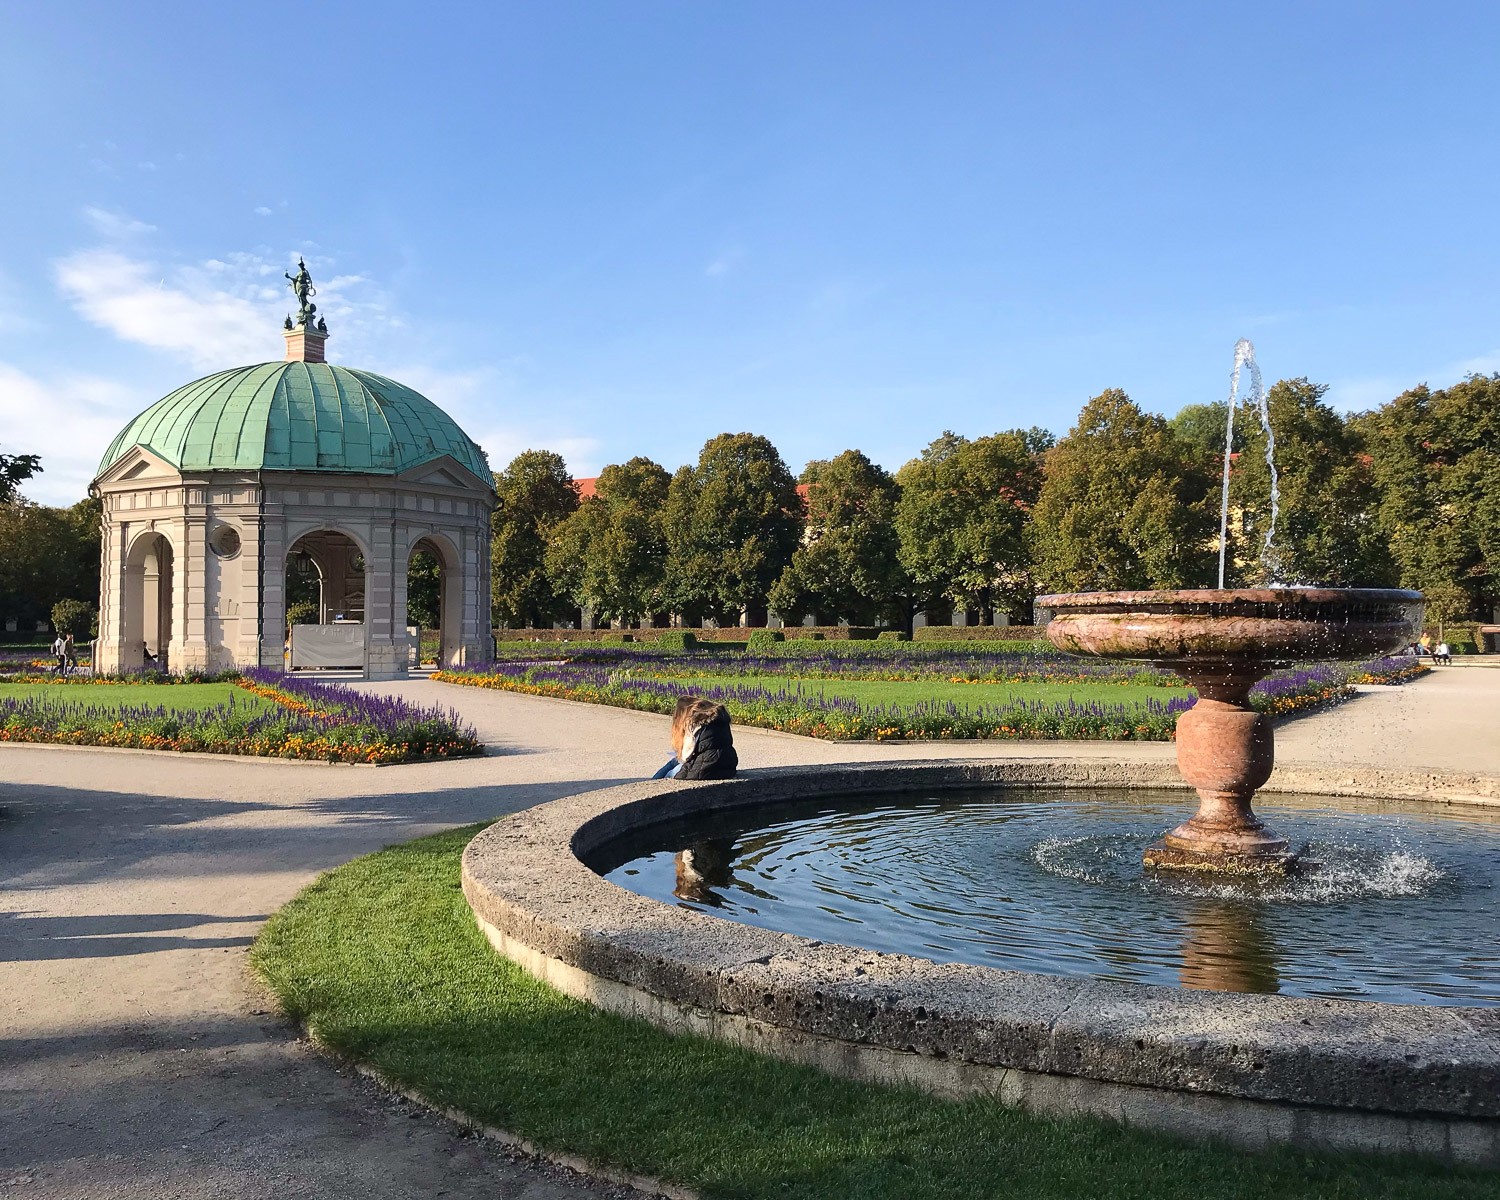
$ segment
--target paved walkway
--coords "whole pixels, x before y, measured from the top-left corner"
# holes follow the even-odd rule
[[[501,755],[451,763],[378,769],[0,745],[0,1056],[0,1195],[44,1198],[518,1197],[539,1200],[612,1194],[564,1173],[511,1159],[320,1061],[272,1012],[245,975],[245,952],[262,920],[323,870],[387,844],[516,810],[578,790],[647,776],[668,754],[665,717],[417,681],[381,689],[459,707]],[[1500,773],[1500,673],[1454,670],[1288,726],[1280,737],[1281,759]],[[1148,760],[1172,757],[1170,745],[1061,744],[837,745],[742,728],[736,735],[744,767],[913,758],[1081,755]]]

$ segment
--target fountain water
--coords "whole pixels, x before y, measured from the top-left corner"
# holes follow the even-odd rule
[[[1054,614],[1046,633],[1056,647],[1073,653],[1149,661],[1184,676],[1198,691],[1199,701],[1179,718],[1176,742],[1179,771],[1200,795],[1199,813],[1146,849],[1144,861],[1153,867],[1243,873],[1284,872],[1297,861],[1286,840],[1267,830],[1254,814],[1250,798],[1269,777],[1275,761],[1271,722],[1248,705],[1249,689],[1273,668],[1299,661],[1359,657],[1384,653],[1408,642],[1420,628],[1421,593],[1379,589],[1321,589],[1277,586],[1236,590],[1223,588],[1227,539],[1228,476],[1234,413],[1244,372],[1266,432],[1271,508],[1261,562],[1272,581],[1281,573],[1273,542],[1280,495],[1269,407],[1251,342],[1242,338],[1235,347],[1226,438],[1218,589],[1067,594],[1037,597],[1036,606]]]
[[[1274,547],[1274,537],[1279,513],[1279,478],[1275,460],[1275,440],[1270,418],[1269,405],[1252,342],[1242,338],[1236,343],[1227,406],[1227,417],[1221,491],[1221,513],[1218,576],[1219,589],[1225,588],[1228,535],[1229,494],[1235,411],[1242,398],[1240,392],[1242,375],[1248,371],[1249,388],[1243,398],[1255,405],[1266,435],[1266,458],[1270,480],[1269,521],[1262,548],[1262,566],[1269,581],[1279,578],[1281,564]]]

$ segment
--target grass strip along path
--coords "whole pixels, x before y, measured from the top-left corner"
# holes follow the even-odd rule
[[[1319,1156],[1288,1150],[1251,1154],[1187,1144],[1095,1120],[1040,1118],[981,1099],[953,1104],[913,1091],[858,1084],[693,1037],[676,1037],[563,996],[495,954],[478,930],[460,892],[459,857],[478,826],[387,849],[329,872],[270,920],[251,952],[251,961],[288,1013],[334,1053],[369,1065],[400,1085],[548,1148],[694,1187],[710,1197],[762,1200],[959,1200],[1101,1196],[1158,1200],[1464,1200],[1500,1195],[1500,1174],[1402,1160]]]
[[[476,731],[452,711],[256,668],[218,682],[198,683],[95,679],[0,684],[0,742],[49,743],[378,764],[431,760],[483,753]]]
[[[807,676],[799,675],[799,659],[746,658],[737,663],[695,655],[645,655],[591,650],[567,661],[496,662],[481,670],[435,672],[433,678],[445,682],[665,713],[684,695],[700,695],[724,704],[737,723],[836,740],[979,739],[1172,740],[1178,716],[1195,702],[1197,694],[1163,673],[1136,666],[1080,662],[1062,655],[1028,654],[1019,665],[1010,665],[1014,655],[964,656],[962,664],[932,656],[925,659],[825,659]],[[1349,697],[1355,684],[1405,682],[1429,669],[1411,657],[1377,659],[1363,664],[1320,664],[1278,672],[1257,684],[1250,701],[1259,710],[1278,717]]]

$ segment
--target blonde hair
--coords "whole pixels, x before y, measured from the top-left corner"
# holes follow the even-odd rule
[[[684,744],[689,735],[717,720],[725,711],[721,705],[700,697],[686,696],[678,699],[673,713],[671,729],[671,740],[674,751],[681,762],[690,756],[683,753]]]

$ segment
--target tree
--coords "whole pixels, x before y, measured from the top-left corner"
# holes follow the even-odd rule
[[[41,471],[40,458],[36,455],[14,455],[0,454],[0,503],[11,503],[18,497],[18,485]]]
[[[544,627],[565,616],[572,607],[565,596],[560,594],[547,574],[545,563],[546,544],[555,526],[577,509],[579,501],[576,486],[562,458],[553,452],[531,450],[518,455],[503,472],[495,474],[498,503],[492,519],[492,609],[495,622],[508,627]]]
[[[64,599],[53,605],[50,613],[52,628],[59,634],[71,633],[77,639],[97,634],[98,606],[92,602],[73,599]]]
[[[1227,401],[1186,405],[1168,422],[1172,430],[1183,443],[1191,459],[1205,471],[1217,478],[1221,477],[1228,412]],[[1246,422],[1237,412],[1232,450],[1237,453],[1243,449]],[[1258,414],[1251,419],[1258,424]]]
[[[1075,427],[1046,455],[1045,478],[1032,519],[1038,586],[1050,591],[1174,588],[1207,584],[1213,575],[1217,507],[1210,498],[1211,479],[1162,417],[1142,412],[1121,389],[1109,389],[1086,404]]]
[[[1230,542],[1235,578],[1229,584],[1303,583],[1330,586],[1378,586],[1396,582],[1374,518],[1375,494],[1369,460],[1361,454],[1359,440],[1340,415],[1321,400],[1328,388],[1301,378],[1276,382],[1267,395],[1279,480],[1279,503],[1272,547],[1267,555],[1264,544],[1271,514],[1270,473],[1265,456],[1267,438],[1257,408],[1247,403],[1236,414],[1236,429],[1245,431],[1242,446],[1231,472],[1230,504],[1240,517]]]
[[[788,564],[800,538],[803,513],[796,482],[774,446],[764,436],[725,433],[706,442],[695,467],[683,467],[672,477],[664,513],[664,527],[669,551],[666,583],[669,604],[692,620],[706,614],[721,624],[734,624],[744,612],[752,624],[765,624],[769,592]]]
[[[102,507],[97,499],[86,499],[68,508],[47,507],[18,499],[0,506],[0,615],[28,622],[49,620],[53,605],[62,600],[99,595]]]
[[[554,528],[547,551],[547,569],[556,587],[580,608],[589,610],[596,622],[619,620],[630,626],[667,608],[665,593],[667,545],[662,519],[671,479],[664,467],[640,455],[623,464],[607,466],[595,482],[595,495],[583,501],[577,510]]]
[[[409,560],[407,574],[407,612],[406,623],[419,629],[435,629],[441,626],[440,602],[442,582],[440,561],[431,551],[419,549],[412,554]]]
[[[1472,375],[1451,388],[1433,392],[1424,385],[1408,391],[1373,413],[1363,414],[1352,422],[1364,441],[1377,496],[1375,520],[1398,569],[1401,585],[1447,597],[1446,585],[1457,585],[1467,598],[1462,615],[1484,615],[1500,602],[1500,423],[1500,375]]]
[[[768,597],[772,607],[785,618],[799,620],[810,611],[820,615],[820,621],[842,618],[860,626],[886,619],[909,627],[911,616],[911,582],[901,565],[894,517],[900,490],[892,476],[857,450],[848,450],[831,460],[809,462],[800,480],[807,488],[805,537]]]
[[[981,623],[992,624],[996,608],[1024,620],[1034,593],[1026,529],[1042,483],[1041,456],[1052,436],[1036,429],[1008,431],[971,441],[946,431],[896,475],[902,492],[894,514],[900,561],[919,592],[979,609]]]

